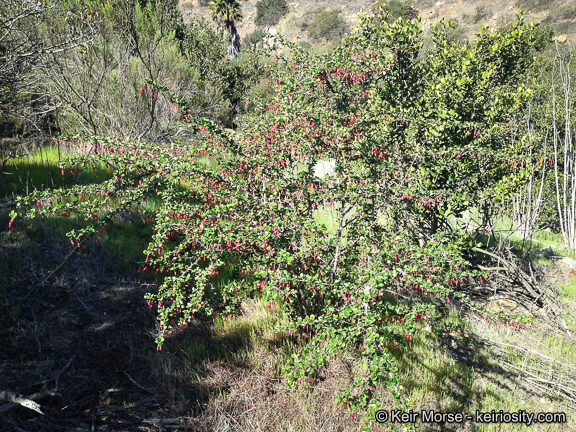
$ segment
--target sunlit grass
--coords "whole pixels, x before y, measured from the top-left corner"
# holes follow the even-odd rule
[[[74,152],[64,152],[53,146],[40,148],[22,157],[10,159],[4,167],[3,171],[6,184],[0,190],[0,197],[27,194],[35,190],[42,190],[59,188],[71,185],[76,180],[93,183],[101,182],[111,175],[107,172],[105,164],[100,163],[96,164],[96,175],[92,166],[84,168],[79,175],[73,175],[67,168],[64,172],[64,179],[62,173],[61,164],[65,158],[73,156]]]
[[[13,194],[18,194],[27,193],[37,189],[54,188],[63,186],[63,182],[61,174],[58,148],[52,147],[44,147],[26,156],[9,160],[4,167],[3,171],[6,183],[0,193],[3,196],[9,196]]]
[[[239,362],[247,364],[251,367],[258,367],[262,360],[262,353],[269,353],[274,359],[273,369],[279,374],[281,369],[289,360],[294,353],[300,351],[303,347],[290,337],[279,329],[281,325],[288,325],[288,319],[281,308],[276,305],[267,304],[262,300],[256,299],[244,302],[241,314],[233,318],[225,317],[217,317],[209,327],[201,341],[194,337],[185,340],[181,348],[190,367],[195,368],[211,361],[222,360],[229,362]]]
[[[460,412],[474,417],[477,410],[483,412],[497,411],[514,412],[521,410],[529,412],[541,412],[545,408],[551,411],[564,411],[556,399],[533,397],[519,390],[514,393],[514,378],[507,370],[499,368],[499,359],[486,349],[470,350],[463,358],[459,358],[443,346],[436,346],[436,337],[420,328],[412,344],[399,359],[401,391],[410,408],[417,412],[423,409],[433,409],[438,412]],[[307,340],[288,335],[278,330],[279,326],[288,322],[280,308],[269,307],[262,300],[251,300],[244,304],[243,313],[235,319],[216,319],[207,334],[200,339],[192,335],[183,342],[181,348],[189,367],[196,371],[201,371],[208,365],[231,370],[241,364],[245,375],[257,376],[262,367],[273,368],[276,378],[281,379],[282,367],[288,364],[293,354],[302,352]],[[369,366],[366,360],[354,348],[336,354],[344,363],[349,365],[349,377],[342,376],[336,391],[344,391],[353,380],[365,376]],[[302,402],[301,411],[303,418],[314,413],[319,408],[308,400],[315,388],[322,387],[322,383],[307,378],[299,391],[286,396],[294,399],[295,404]],[[538,350],[548,355],[563,356],[563,361],[570,363],[574,360],[569,343],[551,336],[542,340],[542,347]],[[477,424],[477,431],[562,430],[561,425],[544,429],[511,424]],[[390,397],[389,390],[383,382],[378,388],[382,409],[400,408]],[[505,360],[521,368],[523,358],[510,349]],[[416,430],[439,430],[428,424],[421,424]],[[194,380],[202,380],[202,373],[194,372],[189,377]],[[225,393],[211,396],[217,398],[226,397]],[[326,406],[320,409],[330,409]]]
[[[572,277],[566,282],[567,283],[561,285],[561,288],[566,297],[573,301],[576,301],[576,278]]]
[[[330,206],[322,206],[315,211],[313,215],[315,221],[319,227],[325,227],[326,231],[329,235],[333,235],[337,232],[338,226],[338,215],[337,210]]]

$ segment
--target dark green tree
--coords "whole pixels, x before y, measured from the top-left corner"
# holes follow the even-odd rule
[[[406,19],[412,19],[418,16],[418,11],[414,8],[412,0],[392,0],[388,1],[384,0],[378,0],[372,7],[372,11],[374,14],[378,14],[382,6],[387,7],[388,13],[387,22],[391,23],[395,21],[399,18]]]
[[[286,0],[261,0],[256,3],[257,14],[256,12],[255,23],[258,26],[273,26],[277,24],[284,15],[288,12],[289,8]]]
[[[266,35],[265,31],[261,29],[257,29],[253,32],[248,34],[244,37],[244,45],[247,47],[252,47],[252,48],[256,47],[258,43],[262,41]]]
[[[337,9],[332,9],[334,10],[322,11],[316,15],[307,30],[310,36],[311,36],[315,39],[325,39],[342,38],[348,29],[346,24],[341,15],[341,11]]]

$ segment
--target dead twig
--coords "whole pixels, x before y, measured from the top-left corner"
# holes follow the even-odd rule
[[[155,392],[142,386],[135,381],[125,370],[124,373],[126,376],[131,382],[134,385],[138,388],[148,393],[153,395],[157,395]]]
[[[179,417],[178,418],[154,419],[146,419],[142,420],[143,423],[150,424],[156,427],[161,427],[165,428],[171,426],[177,425],[179,426],[184,424],[185,418]]]
[[[57,391],[59,386],[59,381],[60,377],[65,370],[69,367],[75,358],[76,358],[77,354],[74,354],[70,359],[63,369],[60,370],[55,379],[55,384],[54,391]]]
[[[528,263],[528,270],[523,269],[517,262],[514,255],[510,249],[503,248],[502,243],[497,251],[486,250],[478,247],[472,248],[472,250],[491,258],[492,262],[496,261],[496,266],[481,265],[485,263],[476,263],[475,266],[484,271],[489,271],[493,273],[500,283],[495,283],[493,287],[500,287],[500,293],[503,287],[506,292],[502,299],[515,298],[517,304],[522,304],[530,315],[534,306],[538,307],[541,313],[547,313],[551,312],[550,317],[554,322],[563,314],[558,306],[554,296],[554,292],[550,290],[550,284],[543,284],[537,277],[531,264],[532,263]],[[494,291],[493,298],[496,293]],[[529,309],[526,305],[530,305]]]
[[[507,346],[518,349],[527,351],[542,357],[553,362],[554,362],[571,369],[576,370],[576,365],[569,364],[561,362],[543,354],[537,351],[533,350],[523,347],[515,345],[502,342],[487,338],[484,338],[484,340],[490,342],[495,343],[501,345]]]
[[[77,249],[79,249],[80,245],[84,243],[85,239],[82,240],[82,241],[75,246],[71,252],[67,255],[59,266],[55,269],[43,280],[34,286],[23,299],[24,300],[25,300],[33,294],[39,286],[43,284],[54,274],[65,264],[67,260],[76,250]]]

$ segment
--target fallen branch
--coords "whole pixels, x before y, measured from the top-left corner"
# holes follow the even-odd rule
[[[517,366],[503,360],[502,363],[508,366],[521,371],[521,372],[530,376],[523,378],[527,380],[534,381],[544,384],[548,384],[552,386],[556,386],[556,387],[566,391],[572,393],[576,394],[576,389],[562,385],[551,380],[545,379],[539,376],[523,370]]]
[[[562,316],[561,312],[555,303],[554,298],[550,295],[549,286],[543,286],[536,277],[530,263],[528,263],[529,272],[522,269],[515,260],[514,255],[508,250],[491,251],[476,247],[471,250],[489,257],[498,264],[495,266],[483,265],[479,263],[473,264],[481,270],[493,272],[500,281],[505,283],[503,285],[507,292],[506,296],[517,299],[522,298],[517,303],[526,305],[530,304],[529,313],[531,313],[533,306],[537,305],[543,313],[547,308],[556,317]]]
[[[27,408],[35,411],[42,414],[41,407],[38,403],[33,401],[48,396],[57,397],[61,397],[62,394],[51,391],[46,391],[38,393],[25,397],[15,393],[6,391],[0,391],[0,401],[10,402],[1,406],[0,407],[0,414],[5,412],[17,406],[23,406]]]
[[[18,394],[6,391],[0,391],[0,400],[15,403],[13,404],[18,404],[25,407],[35,411],[41,414],[43,414],[41,410],[41,406],[37,403],[29,399],[25,398]]]

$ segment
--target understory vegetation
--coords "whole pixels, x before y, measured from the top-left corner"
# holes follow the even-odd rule
[[[512,24],[493,30],[482,25],[472,41],[462,41],[455,22],[444,20],[426,30],[409,2],[380,2],[349,32],[339,10],[312,10],[301,24],[316,41],[333,40],[326,52],[274,36],[281,48],[269,46],[261,29],[239,42],[234,23],[242,18],[241,2],[214,0],[209,3],[216,26],[198,18],[185,25],[174,0],[52,0],[40,4],[10,0],[0,7],[0,337],[0,430],[187,430],[206,431],[571,430],[576,424],[576,349],[576,199],[574,47],[557,47],[550,30],[525,21],[522,13]],[[479,422],[475,412],[555,412],[555,423],[529,424]],[[471,418],[395,423],[378,415],[391,410],[463,413]],[[257,25],[274,26],[288,10],[286,1],[259,1]]]

